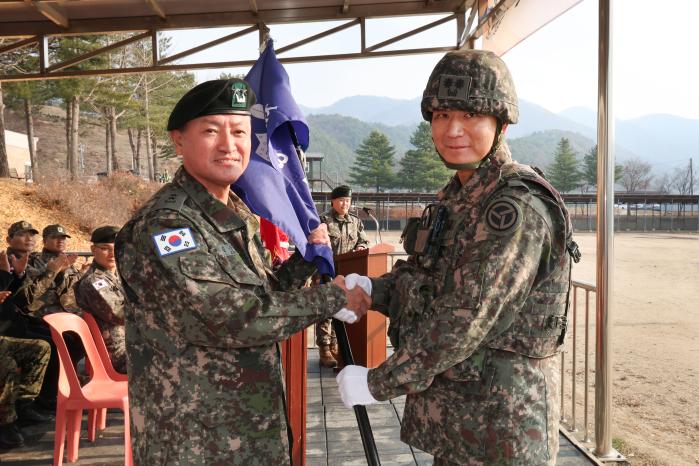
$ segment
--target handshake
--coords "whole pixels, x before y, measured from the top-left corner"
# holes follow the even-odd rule
[[[340,275],[331,282],[344,290],[347,301],[347,305],[332,316],[336,319],[351,324],[362,318],[367,312],[371,303],[371,297],[372,285],[371,281],[368,277],[352,273],[345,277]]]

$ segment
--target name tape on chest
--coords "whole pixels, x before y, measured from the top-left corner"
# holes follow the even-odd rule
[[[99,279],[94,282],[93,283],[93,287],[98,291],[109,286],[109,283],[104,279]]]
[[[161,232],[153,235],[152,237],[156,245],[158,253],[161,257],[189,250],[196,249],[197,245],[192,235],[190,228],[181,228],[183,229],[178,229]]]

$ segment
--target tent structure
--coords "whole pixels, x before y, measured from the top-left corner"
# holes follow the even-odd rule
[[[20,72],[0,71],[0,82],[27,80],[64,78],[86,75],[151,72],[186,69],[222,68],[253,65],[254,60],[232,60],[212,63],[192,62],[179,65],[178,60],[248,34],[258,34],[261,42],[273,25],[324,21],[341,22],[322,32],[310,35],[291,44],[278,44],[277,52],[282,63],[336,60],[440,52],[475,46],[476,40],[481,39],[481,46],[503,53],[580,0],[214,0],[0,0],[0,64],[3,54],[25,50],[39,56],[36,69]],[[619,457],[611,444],[611,402],[610,321],[612,292],[614,179],[613,134],[613,118],[611,104],[611,0],[599,0],[598,133],[597,256],[597,326],[595,427],[595,452],[602,460]],[[158,41],[159,32],[178,29],[224,27],[238,27],[237,31],[170,56],[161,56]],[[144,66],[126,68],[76,69],[75,66],[91,58],[137,41],[151,42],[151,62]],[[69,35],[110,34],[119,33],[119,39],[101,48],[60,61],[53,61],[49,48],[57,45],[53,37]],[[356,52],[300,56],[289,53],[302,46],[350,28],[359,28]],[[416,16],[426,17],[425,25],[375,44],[368,44],[366,31],[372,18]],[[403,39],[427,32],[449,21],[455,24],[456,33],[449,42],[437,47],[395,48]]]

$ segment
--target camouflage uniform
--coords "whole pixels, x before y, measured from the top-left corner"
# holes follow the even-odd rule
[[[122,373],[126,373],[126,359],[124,317],[124,294],[120,278],[116,273],[104,268],[93,262],[76,286],[75,291],[77,303],[82,309],[95,317],[108,350],[114,369]]]
[[[50,346],[46,341],[19,339],[0,335],[0,426],[12,423],[18,418],[15,409],[15,401],[30,401],[36,398],[40,391],[45,371],[49,361],[50,353]]]
[[[373,281],[373,307],[391,317],[389,334],[397,350],[385,363],[368,373],[369,390],[379,401],[408,394],[401,431],[401,439],[444,460],[460,464],[555,464],[558,448],[559,372],[556,354],[565,332],[570,260],[566,250],[567,215],[560,199],[543,186],[547,183],[528,167],[512,162],[505,144],[462,186],[456,176],[439,194],[437,206],[446,207],[446,221],[436,257],[415,254],[397,264],[391,273]]]
[[[75,300],[74,287],[83,274],[75,267],[71,266],[63,272],[55,273],[47,268],[47,263],[58,255],[44,250],[41,254],[31,254],[28,263],[24,283],[18,292],[26,303],[25,309],[34,316],[38,317],[57,312],[66,312],[79,313],[79,308]]]
[[[226,207],[180,167],[172,181],[157,193],[122,229],[115,242],[117,263],[127,297],[125,316],[134,465],[221,465],[290,464],[284,404],[284,391],[278,342],[320,319],[328,317],[346,304],[344,292],[335,284],[284,292],[274,291],[301,287],[316,269],[295,254],[274,276],[263,258],[264,250],[257,234],[259,222],[233,192]]]
[[[431,121],[433,111],[452,110],[494,116],[497,123],[492,149],[478,162],[444,164],[451,168],[468,171],[463,186],[457,174],[438,194],[438,203],[427,208],[421,219],[411,219],[403,234],[409,260],[398,262],[390,273],[373,280],[372,307],[390,316],[389,336],[396,347],[395,353],[379,367],[368,371],[368,389],[378,401],[407,394],[401,433],[403,441],[435,455],[435,464],[502,465],[554,465],[558,451],[559,373],[557,353],[565,337],[570,280],[571,255],[578,259],[566,208],[558,192],[532,168],[512,162],[508,146],[502,140],[504,125],[518,122],[517,96],[506,64],[491,52],[468,50],[446,54],[431,73],[421,104],[424,119]]]
[[[349,213],[345,216],[341,216],[332,208],[320,215],[320,220],[327,225],[328,233],[330,237],[332,250],[334,255],[338,255],[353,251],[362,246],[368,247],[368,243],[361,220],[355,215]],[[332,319],[328,319],[320,322],[316,326],[316,344],[319,346],[336,345],[336,337],[332,328]]]

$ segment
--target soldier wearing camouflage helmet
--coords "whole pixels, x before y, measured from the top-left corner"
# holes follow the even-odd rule
[[[372,280],[372,307],[390,317],[389,335],[397,350],[379,367],[369,370],[359,366],[348,366],[337,377],[345,405],[368,404],[407,394],[401,436],[406,443],[435,455],[435,465],[554,465],[558,451],[559,369],[556,356],[565,337],[572,256],[579,260],[577,247],[572,240],[570,219],[560,195],[537,171],[513,161],[503,139],[508,125],[518,122],[517,98],[510,74],[502,60],[488,51],[467,50],[447,53],[435,67],[424,92],[421,108],[424,118],[431,123],[435,146],[445,164],[457,173],[438,194],[438,203],[428,206],[420,219],[410,219],[403,235],[408,261],[398,261],[390,273]]]
[[[115,244],[117,264],[127,298],[125,313],[126,343],[134,466],[290,464],[282,371],[278,342],[320,320],[333,316],[349,323],[365,314],[370,298],[358,287],[348,291],[341,276],[328,285],[299,289],[316,270],[297,253],[274,272],[259,238],[259,220],[229,188],[248,167],[251,145],[251,109],[256,97],[246,81],[234,78],[204,82],[191,90],[173,108],[167,128],[183,163],[170,183],[153,196],[118,233]],[[322,223],[307,238],[314,244],[329,244],[326,227]]]

